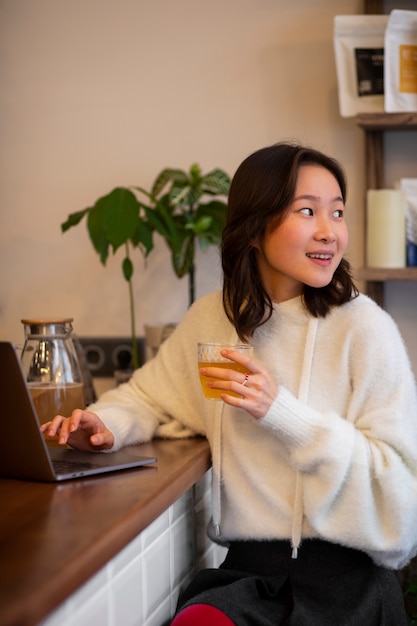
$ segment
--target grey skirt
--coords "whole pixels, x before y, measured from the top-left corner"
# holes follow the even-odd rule
[[[252,541],[232,543],[225,560],[220,568],[201,570],[180,596],[177,608],[177,613],[188,605],[202,603],[211,605],[221,610],[238,626],[408,626],[401,587],[395,572],[376,566],[370,558],[362,552],[320,540],[304,540],[299,550],[297,559],[291,559],[291,548],[288,541],[257,542]]]

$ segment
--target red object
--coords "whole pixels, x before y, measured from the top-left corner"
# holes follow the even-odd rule
[[[219,609],[207,604],[193,604],[182,610],[174,619],[171,624],[171,626],[189,626],[193,625],[198,626],[235,626],[235,624]]]

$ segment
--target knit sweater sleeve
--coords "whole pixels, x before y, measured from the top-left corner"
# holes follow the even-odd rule
[[[135,372],[129,382],[103,394],[95,404],[89,406],[89,410],[96,413],[113,433],[115,441],[112,451],[124,446],[148,441],[154,437],[181,438],[205,434],[205,427],[203,418],[206,407],[199,380],[197,360],[197,342],[203,340],[228,340],[231,332],[230,325],[222,312],[221,299],[218,293],[212,293],[202,298],[191,307],[173,333],[161,346],[156,356]]]
[[[393,568],[401,568],[417,551],[417,401],[416,386],[404,345],[394,321],[376,306],[367,311],[367,319],[362,318],[350,341],[347,360],[349,373],[350,401],[344,414],[320,410],[320,401],[304,403],[299,400],[287,389],[281,387],[278,395],[268,414],[261,421],[263,426],[271,431],[286,445],[291,463],[302,479],[303,512],[310,526],[323,538],[367,552],[376,563]],[[313,367],[321,369],[317,361]],[[332,385],[331,378],[325,384]]]

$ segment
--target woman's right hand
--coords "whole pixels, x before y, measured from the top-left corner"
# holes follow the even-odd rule
[[[95,413],[80,409],[75,409],[70,417],[66,417],[59,415],[55,416],[51,421],[41,425],[41,431],[48,437],[58,436],[58,441],[60,445],[69,445],[80,450],[89,451],[107,450],[113,447],[114,441],[114,437],[112,433]]]

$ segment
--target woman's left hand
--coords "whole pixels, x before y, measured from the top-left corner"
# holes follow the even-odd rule
[[[231,369],[212,367],[205,367],[200,369],[201,375],[216,379],[207,383],[209,387],[226,391],[221,396],[222,400],[229,405],[244,409],[257,420],[265,416],[278,393],[278,386],[268,371],[254,358],[240,353],[232,349],[225,349],[220,352],[226,358],[243,366],[249,373],[245,374]],[[230,395],[226,392],[231,391],[239,395],[237,397]]]

